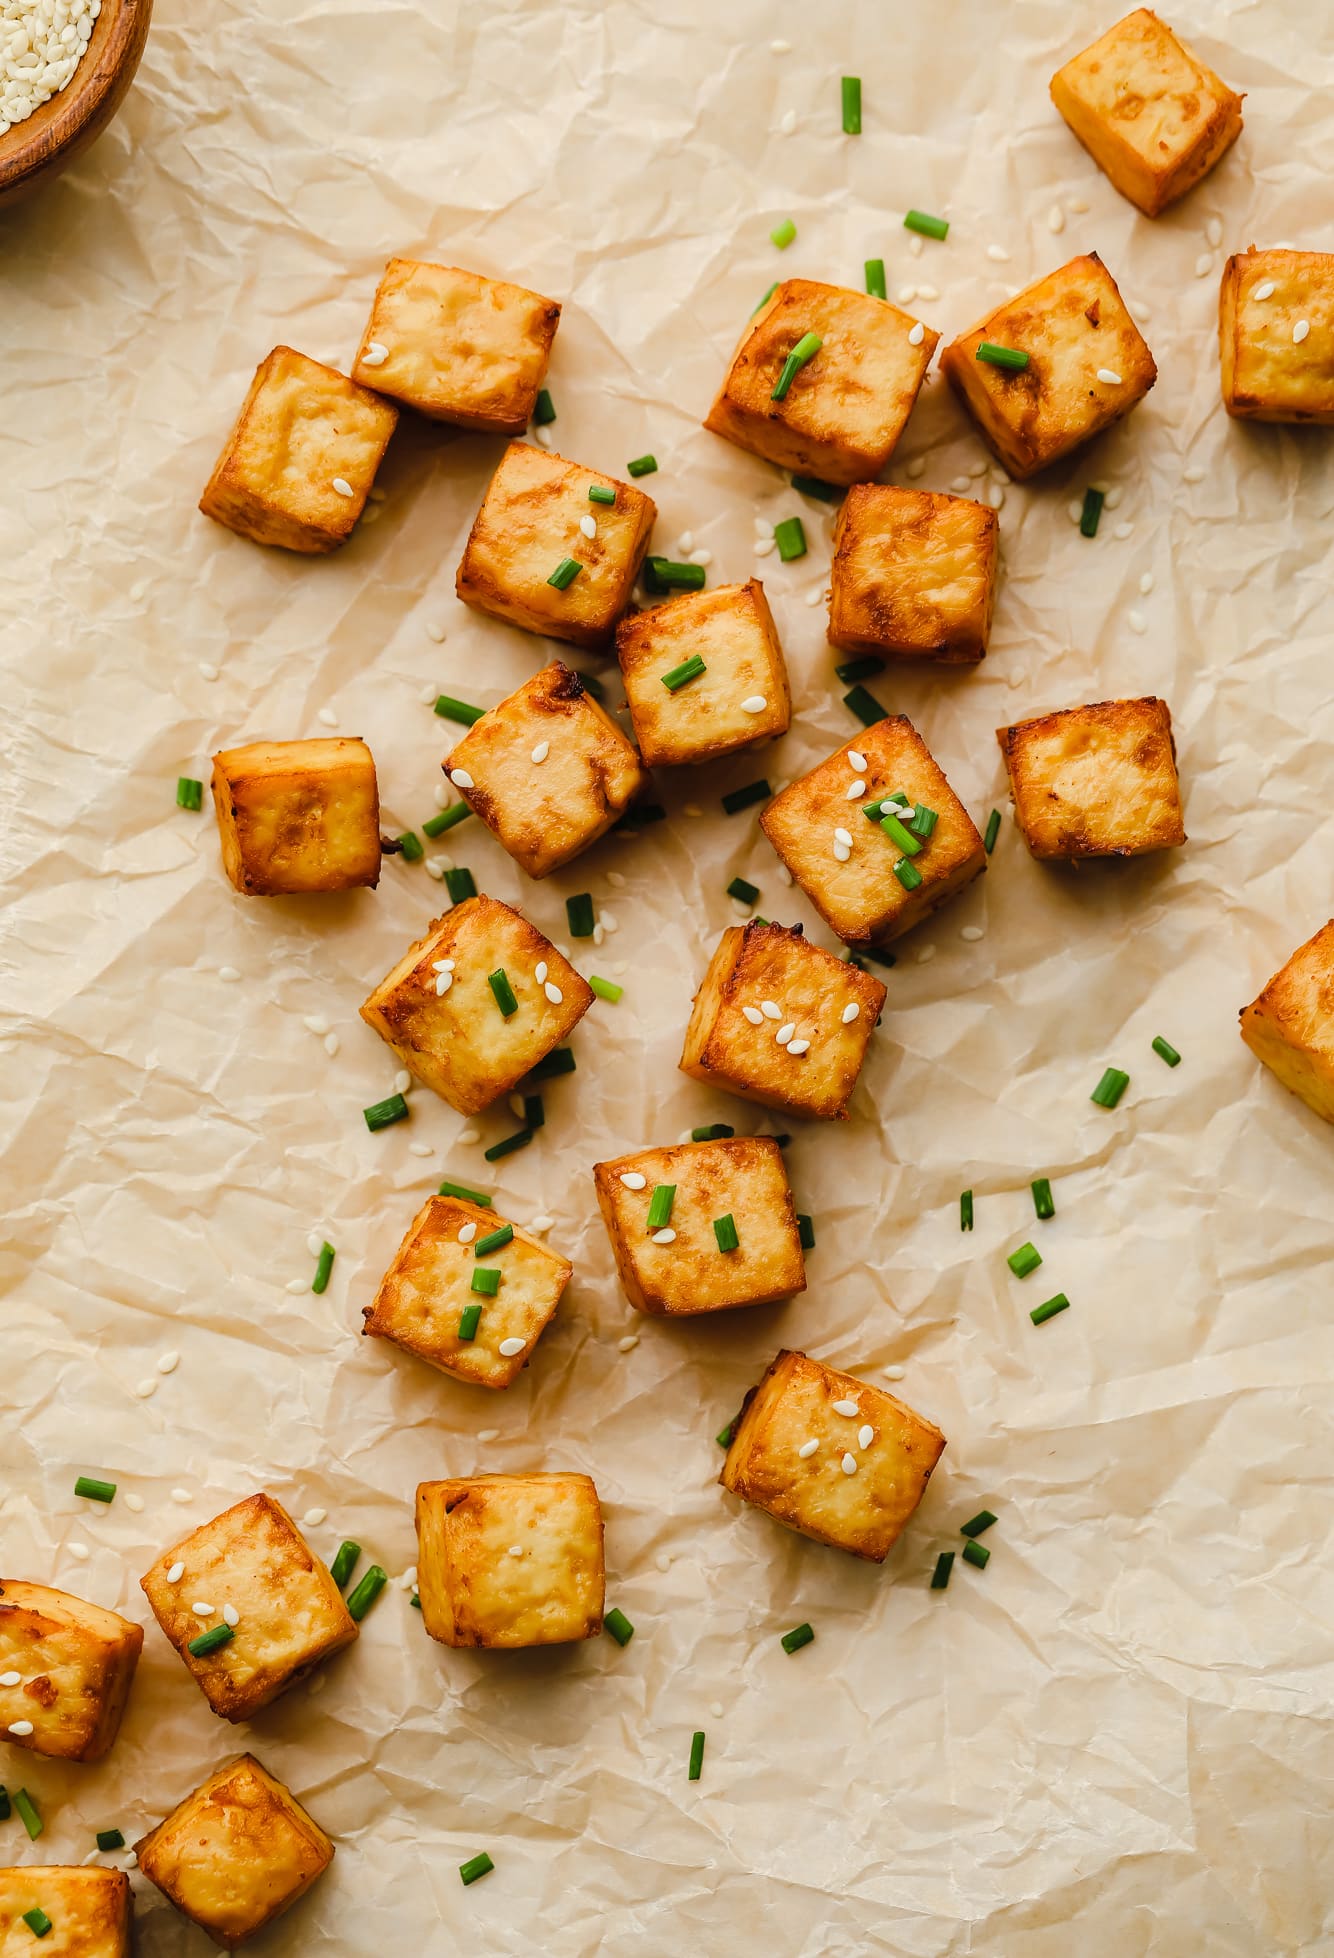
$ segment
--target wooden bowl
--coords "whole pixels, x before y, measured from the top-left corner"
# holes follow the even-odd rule
[[[136,73],[145,44],[152,11],[152,0],[104,0],[86,50],[67,86],[0,139],[0,206],[22,197],[41,181],[49,181],[100,134],[115,114]]]

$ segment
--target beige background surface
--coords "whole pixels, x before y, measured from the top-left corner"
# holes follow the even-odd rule
[[[303,1688],[242,1731],[217,1723],[154,1628],[115,1755],[89,1770],[4,1757],[48,1817],[40,1845],[5,1826],[4,1856],[78,1860],[111,1822],[135,1836],[241,1744],[287,1779],[339,1842],[334,1871],[264,1947],[274,1953],[729,1953],[1255,1958],[1331,1949],[1330,1132],[1259,1070],[1235,1036],[1235,1011],[1330,912],[1330,437],[1231,426],[1218,407],[1214,314],[1223,256],[1253,240],[1331,247],[1328,23],[1315,8],[1189,0],[1178,24],[1249,100],[1242,143],[1186,205],[1150,225],[1111,191],[1048,105],[1046,80],[1116,9],[1052,0],[914,10],[775,0],[384,5],[161,1],[140,80],[115,128],[48,194],[0,220],[5,383],[0,510],[6,1008],[3,1565],[147,1618],[136,1579],[166,1542],[256,1487],[329,1513],[317,1549],[352,1534],[397,1577],[413,1561],[412,1488],[438,1473],[567,1466],[594,1474],[608,1511],[609,1592],[639,1633],[544,1656],[455,1656],[432,1646],[396,1583],[315,1698]],[[831,524],[770,469],[698,429],[740,321],[780,273],[858,283],[869,252],[947,334],[1032,277],[1091,247],[1118,276],[1161,366],[1148,403],[1070,470],[1004,493],[1004,571],[993,651],[980,673],[878,684],[917,723],[979,820],[1001,797],[996,724],[1087,699],[1158,690],[1176,715],[1190,846],[1166,859],[1065,875],[1030,863],[1007,816],[989,875],[905,946],[850,1123],[798,1133],[788,1168],[818,1231],[807,1294],[787,1307],[675,1328],[637,1321],[616,1288],[588,1172],[592,1160],[725,1117],[745,1133],[781,1126],[675,1072],[689,998],[745,874],[769,916],[814,919],[781,882],[751,814],[725,819],[717,796],[761,771],[789,780],[849,734],[819,610]],[[263,551],[205,522],[193,505],[256,361],[278,340],[346,364],[389,253],[440,257],[525,281],[566,302],[551,374],[559,449],[602,469],[653,449],[661,548],[691,530],[716,582],[750,575],[754,516],[804,515],[810,556],[761,564],[793,669],[794,731],[762,760],[660,780],[671,820],[534,887],[472,823],[450,853],[561,939],[564,895],[587,888],[621,928],[583,967],[623,977],[623,1003],[590,1012],[538,1144],[487,1172],[480,1149],[513,1126],[504,1108],[476,1127],[418,1090],[410,1122],[372,1137],[360,1117],[395,1071],[355,1008],[442,900],[423,868],[388,863],[379,893],[321,902],[239,900],[222,881],[212,820],[173,809],[173,783],[229,741],[322,733],[321,709],[371,741],[394,820],[427,816],[450,732],[420,699],[429,686],[495,702],[551,649],[456,605],[453,571],[498,445],[405,426],[388,457],[380,519],[328,562]],[[789,1536],[717,1491],[714,1433],[781,1342],[883,1382],[942,1424],[951,1442],[917,1521],[883,1571]],[[421,1197],[444,1175],[485,1184],[518,1221],[546,1210],[578,1277],[521,1384],[492,1399],[359,1339],[360,1311]],[[894,463],[945,489],[983,454],[935,377]],[[928,1594],[933,1557],[983,1502],[999,1511],[990,1567]],[[147,1958],[207,1950],[151,1890],[139,1902]],[[1123,492],[1089,543],[1066,512],[1091,477]],[[328,1296],[294,1295],[316,1229],[340,1252]],[[81,1469],[143,1496],[142,1514],[74,1501]],[[950,241],[910,255],[907,205],[949,214]],[[864,77],[865,135],[839,134],[840,73]],[[1087,1100],[1107,1062],[1132,1074],[1115,1114]],[[1047,1263],[1021,1286],[1003,1256],[1032,1235]],[[1047,1173],[1060,1214],[1035,1228],[1027,1182]],[[497,1873],[465,1892],[456,1865],[486,1846]],[[1074,1309],[1035,1331],[1027,1310],[1061,1288]],[[807,1617],[818,1642],[789,1660],[777,1635]],[[183,1358],[146,1402],[134,1390],[170,1348]],[[704,1781],[684,1777],[694,1727],[710,1735]],[[960,1186],[977,1190],[977,1232],[958,1233]],[[800,237],[780,258],[766,234],[788,213]],[[1148,1050],[1162,1031],[1186,1056],[1171,1073]],[[330,1058],[304,1017],[325,1016],[342,1044]]]

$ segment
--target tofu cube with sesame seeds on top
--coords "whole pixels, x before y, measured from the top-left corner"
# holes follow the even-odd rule
[[[50,1758],[94,1762],[109,1752],[119,1728],[143,1643],[143,1628],[108,1609],[39,1583],[7,1578],[0,1582],[0,1740]]]
[[[393,257],[382,276],[352,370],[354,380],[428,417],[465,428],[500,434],[521,434],[532,416],[561,314],[560,305],[520,286],[458,268]]]
[[[284,1506],[263,1492],[239,1502],[165,1551],[140,1581],[158,1623],[217,1715],[232,1722],[246,1720],[359,1636],[358,1629],[325,1565],[312,1553]],[[189,1648],[201,1635],[219,1627],[231,1627],[232,1636],[200,1655]]]
[[[530,631],[594,650],[608,647],[617,622],[628,607],[657,513],[653,500],[636,487],[567,460],[552,451],[512,441],[502,456],[472,527],[456,578],[456,592],[464,603]],[[596,487],[615,494],[611,503],[590,500],[589,490]]]
[[[1129,413],[1155,383],[1157,372],[1153,357],[1128,312],[1114,280],[1096,253],[1076,258],[991,311],[944,349],[940,365],[984,440],[1013,477],[1022,481],[1060,460]],[[1018,371],[976,357],[984,343],[1028,355],[1027,365]]]
[[[761,827],[783,864],[834,932],[852,947],[886,944],[916,926],[987,868],[982,837],[909,719],[892,714],[860,733],[824,762],[774,797],[760,815]],[[906,843],[895,827],[909,829]]]
[[[443,765],[451,782],[523,870],[533,878],[545,877],[605,835],[647,785],[648,777],[631,742],[592,696],[579,675],[555,660],[474,722],[458,740]]]
[[[199,502],[200,511],[241,536],[304,554],[326,554],[345,542],[359,519],[398,418],[398,409],[343,374],[282,345],[260,364],[240,413]]]
[[[735,1137],[649,1149],[594,1165],[595,1188],[623,1287],[632,1306],[648,1315],[685,1316],[777,1301],[807,1288],[799,1225],[778,1142],[769,1137]],[[671,1199],[659,1198],[667,1223],[656,1226],[655,1191],[670,1189]]]
[[[509,1649],[573,1642],[599,1635],[602,1627],[605,1585],[603,1516],[596,1488],[589,1476],[575,1473],[531,1473],[451,1478],[423,1483],[417,1488],[418,1591],[425,1630],[446,1646]]]
[[[1284,1086],[1299,1096],[1318,1116],[1334,1123],[1334,923],[1332,919],[1295,953],[1240,1016],[1241,1037]]]
[[[1009,776],[1017,821],[1034,858],[1071,861],[1098,857],[1138,855],[1186,842],[1170,712],[1165,702],[1155,697],[1097,703],[1057,712],[996,730]]]
[[[787,732],[792,714],[786,663],[762,582],[753,578],[746,583],[687,593],[624,618],[617,629],[617,654],[642,761],[649,767],[694,764],[715,760]],[[703,663],[683,682],[676,676],[695,661]]]
[[[999,548],[999,517],[991,507],[957,496],[875,485],[857,485],[848,491],[837,520],[830,578],[829,641],[842,650],[946,664],[977,663],[986,653],[994,604]]]
[[[132,1958],[132,1895],[128,1876],[122,1871],[104,1867],[28,1865],[0,1870],[0,1953],[7,1957],[40,1952],[43,1958]],[[38,1942],[26,1916],[37,1910],[51,1923]]]
[[[873,479],[886,465],[907,423],[940,336],[889,302],[850,289],[802,279],[783,280],[747,324],[704,427],[776,465],[835,484],[850,484]],[[781,389],[788,356],[812,333],[822,344]]]
[[[870,1561],[883,1562],[921,1501],[947,1439],[935,1425],[890,1394],[795,1351],[782,1350],[744,1401],[718,1480],[728,1490],[796,1532]]]
[[[278,742],[263,741],[221,751],[213,757],[212,788],[225,872],[241,894],[271,895],[337,891],[377,884],[381,865],[378,789],[374,758],[362,739],[340,737]]]
[[[1257,251],[1254,247],[1227,260],[1220,288],[1220,350],[1222,397],[1229,416],[1262,422],[1334,425],[1334,254],[1283,248]]]
[[[246,1754],[218,1769],[135,1846],[139,1868],[185,1917],[203,1930],[227,1951],[246,1943],[298,1900],[330,1865],[335,1852],[333,1842],[293,1794],[252,1755]]]

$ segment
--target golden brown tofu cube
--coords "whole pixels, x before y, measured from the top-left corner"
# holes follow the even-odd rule
[[[945,348],[940,364],[982,437],[1012,476],[1022,481],[1066,456],[1128,413],[1152,387],[1158,375],[1153,357],[1124,305],[1116,284],[1096,253],[1074,259],[999,306]],[[977,348],[985,342],[1029,355],[1027,366],[1018,372],[977,359]]]
[[[462,1114],[475,1114],[515,1087],[527,1072],[570,1035],[595,996],[583,978],[541,933],[511,907],[484,895],[467,900],[431,925],[361,1006],[361,1016],[385,1039],[403,1065]],[[518,1008],[507,1017],[488,981],[497,972],[508,980]]]
[[[1334,1122],[1334,923],[1332,919],[1295,953],[1240,1016],[1241,1038],[1280,1081],[1326,1121]]]
[[[782,1350],[744,1401],[719,1478],[724,1487],[796,1532],[873,1562],[883,1562],[920,1502],[947,1439],[936,1426],[890,1394],[795,1351]]]
[[[367,744],[353,737],[258,743],[218,752],[213,759],[212,788],[225,872],[241,894],[270,895],[335,891],[377,884],[382,860],[376,768]]]
[[[232,1722],[246,1720],[311,1672],[323,1660],[358,1638],[358,1628],[324,1564],[311,1552],[289,1514],[276,1500],[263,1493],[247,1498],[194,1531],[160,1556],[140,1582],[159,1624],[217,1715]],[[232,1626],[232,1637],[201,1655],[190,1650],[191,1643],[215,1628]]]
[[[843,1118],[886,996],[886,988],[873,977],[809,942],[799,928],[753,922],[725,931],[695,998],[680,1065],[686,1075],[794,1115],[824,1119]]]
[[[791,706],[787,667],[762,582],[753,578],[746,583],[684,594],[623,619],[617,629],[617,654],[642,761],[648,766],[695,764],[718,759],[788,731]],[[664,679],[697,658],[705,669],[672,689]]]
[[[1220,286],[1220,359],[1223,402],[1232,417],[1265,422],[1334,425],[1334,254],[1286,249],[1252,249],[1228,259]]]
[[[1241,133],[1243,97],[1230,91],[1150,9],[1140,8],[1125,17],[1052,76],[1051,98],[1070,128],[1117,190],[1151,218],[1198,183]]]
[[[506,449],[475,520],[455,580],[461,601],[530,631],[588,648],[605,648],[629,603],[657,512],[654,501],[637,488],[533,446],[513,441]],[[614,504],[590,501],[591,486],[613,491]],[[559,583],[566,559],[580,567],[567,583]],[[584,519],[596,527],[590,538]]]
[[[1186,842],[1170,712],[1165,702],[1154,696],[1101,703],[1056,712],[996,731],[1009,776],[1017,821],[1033,856],[1045,860],[1137,855]]]
[[[387,263],[352,370],[354,380],[429,417],[469,429],[509,435],[521,433],[530,420],[546,370],[561,311],[559,304],[518,286],[461,269],[394,257]]]
[[[838,485],[872,479],[890,460],[926,375],[939,335],[890,303],[850,289],[802,279],[783,280],[747,324],[704,427],[772,463]],[[820,337],[821,348],[794,374],[784,398],[773,399],[788,356],[808,333]]]
[[[131,1958],[132,1898],[128,1876],[122,1871],[101,1867],[28,1865],[0,1870],[0,1958],[26,1958],[40,1952],[42,1958]],[[51,1924],[39,1939],[25,1919],[30,1911],[41,1911]]]
[[[344,543],[358,521],[398,417],[398,409],[342,374],[282,345],[260,363],[243,406],[201,498],[199,510],[236,533],[257,542],[307,554],[326,554]]]
[[[617,822],[649,779],[632,744],[584,686],[583,678],[555,660],[470,726],[442,764],[451,781],[516,862],[532,877],[541,879],[585,850]]]
[[[255,1757],[246,1753],[217,1771],[135,1846],[139,1868],[185,1916],[229,1951],[247,1942],[302,1896],[328,1867],[335,1853],[332,1841],[282,1782],[267,1772]]]
[[[820,765],[773,798],[761,814],[760,824],[777,855],[833,931],[852,947],[884,944],[912,929],[987,867],[981,836],[908,718],[894,714],[861,732]],[[936,824],[914,855],[881,826],[897,807],[908,818],[918,806],[936,814]],[[880,810],[874,820],[865,813],[868,808]],[[901,792],[907,801],[894,803],[895,792]]]
[[[806,1276],[797,1218],[778,1143],[770,1137],[736,1138],[653,1148],[594,1165],[595,1188],[623,1287],[633,1307],[648,1315],[683,1316],[772,1302],[806,1289]],[[649,1230],[649,1214],[656,1190],[664,1186],[673,1191],[668,1224]]]
[[[423,1622],[430,1636],[447,1646],[509,1649],[572,1642],[601,1633],[605,1585],[602,1513],[595,1485],[585,1474],[531,1473],[457,1478],[421,1483],[417,1489],[418,1586]]]
[[[873,485],[856,485],[844,499],[835,530],[835,551],[830,574],[829,641],[844,650],[953,664],[976,663],[985,655],[993,612],[999,544],[999,518],[993,508],[956,496]]]
[[[0,1583],[0,1738],[43,1756],[94,1762],[106,1756],[117,1734],[143,1642],[143,1628],[111,1611],[45,1585],[7,1578]]]

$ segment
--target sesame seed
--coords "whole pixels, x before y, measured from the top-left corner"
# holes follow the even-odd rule
[[[198,667],[199,674],[207,681],[216,681],[219,676],[219,670],[216,665],[208,662],[199,662]]]
[[[516,1092],[508,1096],[508,1104],[515,1117],[522,1120],[525,1112],[524,1097]]]
[[[754,557],[764,557],[772,553],[776,547],[776,540],[770,535],[769,537],[757,538],[752,547]]]
[[[755,694],[748,697],[741,702],[741,711],[754,715],[763,712],[767,706],[767,697],[762,694]]]
[[[909,240],[909,249],[911,256],[920,257],[924,249],[924,240],[920,234],[914,233]]]
[[[605,912],[601,914],[601,921],[606,931],[615,934],[619,928],[618,920],[612,914]]]
[[[9,1724],[7,1731],[10,1735],[21,1738],[29,1737],[34,1730],[32,1721],[20,1720]]]
[[[145,1379],[137,1383],[134,1392],[139,1399],[149,1399],[156,1391],[158,1384],[157,1379]]]
[[[534,431],[537,442],[544,447],[550,447],[552,440],[551,432],[546,426],[541,426]]]
[[[1294,344],[1301,344],[1308,337],[1310,330],[1309,320],[1301,319],[1295,323],[1292,329],[1292,340]]]
[[[545,761],[550,751],[550,745],[548,741],[544,740],[535,745],[531,753],[531,762],[539,765]]]
[[[652,1242],[659,1245],[666,1245],[675,1242],[677,1234],[675,1230],[670,1227],[666,1227],[652,1234]]]
[[[532,1231],[536,1233],[544,1233],[554,1227],[555,1219],[543,1213],[532,1218],[528,1227]]]
[[[785,1046],[791,1041],[795,1033],[795,1023],[788,1022],[784,1024],[776,1031],[775,1038],[778,1044]]]
[[[938,300],[940,296],[939,291],[932,285],[919,285],[916,289],[916,298],[931,302]]]
[[[183,1576],[185,1571],[184,1561],[178,1560],[171,1565],[166,1574],[166,1580],[170,1583],[175,1584],[179,1582]],[[321,1519],[324,1512],[321,1512]],[[305,1520],[309,1522],[309,1517]]]
[[[992,244],[987,247],[986,255],[989,260],[996,263],[1008,263],[1011,255],[1003,248],[996,244]]]
[[[394,1091],[404,1095],[408,1094],[414,1085],[411,1073],[406,1069],[400,1069],[395,1075],[393,1083]],[[318,1256],[318,1246],[316,1254]]]
[[[287,1282],[285,1289],[290,1294],[294,1295],[305,1292],[308,1288],[307,1280],[299,1278],[293,1278]]]
[[[224,965],[219,968],[217,977],[225,983],[234,983],[239,981],[241,976],[238,969],[229,965]]]
[[[429,1157],[434,1153],[430,1145],[418,1141],[408,1144],[409,1152],[419,1157],[425,1158]]]
[[[985,459],[980,459],[968,465],[966,473],[971,480],[978,480],[987,473],[988,464]]]
[[[1211,253],[1206,252],[1197,257],[1194,269],[1196,278],[1208,277],[1213,269],[1213,257]]]
[[[564,995],[561,989],[551,981],[547,981],[544,986],[544,993],[548,1002],[557,1005],[563,1002]]]
[[[171,1350],[160,1355],[156,1363],[158,1372],[163,1375],[168,1375],[175,1371],[179,1364],[180,1356],[178,1352]]]
[[[924,325],[919,320],[911,329],[908,336],[909,344],[915,347],[921,345],[924,339],[925,331]]]
[[[409,1591],[416,1587],[418,1572],[417,1565],[408,1567],[401,1575],[398,1581],[401,1589]]]
[[[453,769],[448,771],[455,786],[465,790],[475,787],[474,779],[465,769]]]
[[[205,1618],[213,1616],[215,1612],[215,1608],[210,1602],[196,1601],[190,1607],[193,1614]]]
[[[341,498],[350,499],[355,495],[352,486],[342,477],[335,477],[332,482],[333,489]]]
[[[625,1336],[618,1341],[618,1351],[625,1353],[632,1351],[639,1343],[638,1335],[630,1334]]]
[[[991,508],[998,510],[1003,506],[1005,499],[1005,488],[999,484],[995,484],[990,488],[986,500]]]
[[[851,833],[845,827],[837,826],[834,832],[835,840],[851,847],[852,839]]]
[[[712,553],[706,549],[701,549],[693,552],[691,562],[706,568],[712,565],[713,560]]]
[[[7,1687],[15,1687],[21,1683],[22,1676],[19,1671],[8,1671],[0,1675],[0,1686]]]
[[[934,959],[936,952],[936,946],[932,943],[927,943],[918,948],[915,956],[918,963],[926,963]]]
[[[857,774],[866,774],[868,767],[867,757],[861,752],[849,749],[845,757],[849,765]]]
[[[382,366],[388,357],[388,349],[381,343],[377,341],[370,341],[367,346],[361,358],[361,364],[374,368]]]
[[[844,1474],[850,1476],[857,1472],[858,1464],[855,1456],[850,1453],[845,1453],[842,1458],[841,1465]]]
[[[312,1256],[318,1257],[324,1240],[321,1231],[313,1231],[308,1234],[306,1242],[308,1253]]]
[[[965,942],[980,942],[984,936],[984,928],[976,925],[970,925],[962,928],[959,935]]]
[[[1114,538],[1123,541],[1133,535],[1134,525],[1129,522],[1123,522],[1115,526],[1113,533]]]
[[[1064,212],[1059,204],[1053,204],[1048,212],[1047,223],[1048,230],[1054,235],[1061,233],[1065,226],[1065,216]]]
[[[694,549],[694,539],[693,532],[686,530],[681,533],[677,542],[677,549],[680,556],[684,558]]]
[[[1127,615],[1129,625],[1134,632],[1142,635],[1146,630],[1146,621],[1144,615],[1137,610],[1131,610]]]
[[[1145,571],[1141,576],[1139,582],[1139,589],[1142,595],[1147,595],[1153,591],[1155,584],[1153,573]]]
[[[607,871],[607,880],[609,884],[618,889],[625,888],[627,880],[623,874],[616,871]]]
[[[457,1242],[466,1245],[472,1243],[476,1236],[478,1227],[475,1221],[470,1221],[462,1225],[457,1234]]]
[[[835,842],[832,853],[836,861],[845,862],[850,861],[851,851],[850,845]]]
[[[142,1512],[145,1507],[143,1498],[136,1493],[132,1492],[124,1495],[123,1499],[126,1507],[132,1512],[137,1514]]]
[[[902,286],[898,289],[896,297],[899,304],[908,304],[917,298],[918,290],[916,286],[911,284]]]
[[[1262,302],[1269,299],[1276,289],[1274,280],[1266,280],[1254,288],[1252,298],[1257,301]]]
[[[864,1451],[870,1447],[874,1439],[874,1428],[868,1424],[859,1428],[858,1445]]]
[[[866,793],[866,784],[859,778],[854,778],[845,791],[845,800],[850,800],[858,799]]]
[[[1067,514],[1071,521],[1077,524],[1081,521],[1083,510],[1082,499],[1073,499],[1067,505]]]
[[[799,1056],[807,1052],[811,1044],[808,1038],[799,1038],[789,1041],[788,1046],[788,1053],[792,1056]]]
[[[819,1444],[817,1438],[812,1437],[803,1443],[797,1451],[800,1459],[808,1459],[817,1452]]]
[[[859,1018],[861,1009],[859,1002],[851,1001],[843,1010],[841,1017],[842,1023],[846,1025],[851,1024]]]
[[[796,110],[790,109],[784,113],[779,125],[781,133],[790,134],[795,131],[797,124]]]
[[[743,1017],[753,1025],[763,1025],[764,1016],[760,1009],[750,1004],[742,1006]]]
[[[580,517],[580,531],[586,539],[594,539],[597,534],[597,522],[591,514],[586,514]]]
[[[1216,215],[1208,219],[1205,229],[1206,242],[1215,249],[1222,243],[1223,229],[1222,222]]]
[[[647,1179],[643,1173],[637,1172],[624,1172],[619,1174],[619,1179],[623,1186],[634,1191],[640,1191],[646,1187]]]
[[[1066,198],[1066,207],[1072,214],[1083,214],[1088,212],[1090,208],[1089,202],[1081,197],[1074,196]]]
[[[1100,383],[1110,386],[1118,386],[1122,384],[1122,377],[1109,368],[1098,368],[1097,373],[1097,378]]]
[[[182,1505],[188,1505],[194,1500],[191,1492],[182,1488],[175,1488],[170,1492],[172,1501]]]
[[[859,1404],[855,1399],[842,1399],[832,1403],[833,1411],[845,1417],[852,1418],[856,1417],[860,1411]]]
[[[229,1626],[234,1627],[239,1623],[239,1611],[229,1603],[222,1606],[222,1615],[224,1620]]]
[[[481,1140],[480,1130],[470,1126],[461,1130],[456,1140],[462,1145],[473,1145]]]
[[[321,1015],[306,1016],[303,1020],[303,1024],[307,1030],[316,1035],[322,1035],[329,1030],[329,1021]]]
[[[755,533],[758,538],[772,538],[774,534],[774,525],[765,518],[756,515],[753,520]]]
[[[886,1377],[896,1381],[901,1380],[904,1376],[905,1370],[903,1366],[898,1364],[891,1364],[886,1366],[884,1370]]]
[[[507,1554],[513,1558],[521,1558],[524,1553],[521,1545],[516,1544],[510,1546]]]
[[[444,642],[446,637],[445,627],[436,622],[428,622],[425,629],[429,638],[435,643],[439,644]]]
[[[527,1343],[525,1339],[518,1337],[509,1337],[500,1342],[498,1350],[502,1357],[514,1357],[523,1351]]]
[[[548,966],[546,961],[542,960],[536,965],[534,973],[535,980],[540,984],[544,983],[548,976]]]
[[[905,475],[912,480],[917,480],[925,473],[926,461],[924,457],[914,457],[907,464],[905,468]]]
[[[339,1037],[331,1031],[324,1039],[324,1047],[327,1054],[331,1057],[335,1057],[340,1049]]]
[[[794,882],[792,874],[785,865],[780,863],[778,870],[779,879],[782,884],[787,887],[791,887]]]
[[[761,1004],[761,1011],[765,1018],[776,1020],[781,1020],[782,1014],[780,1007],[771,1000],[763,1000]]]
[[[1205,479],[1206,471],[1199,466],[1193,465],[1183,470],[1183,480],[1190,484],[1198,484]]]
[[[807,593],[805,602],[808,606],[813,608],[824,602],[825,594],[824,586],[815,586]]]
[[[500,1431],[495,1428],[488,1428],[478,1432],[477,1438],[480,1443],[488,1443],[498,1439]]]
[[[971,480],[966,474],[955,478],[951,481],[950,488],[954,494],[966,494],[971,485]]]
[[[304,1515],[302,1519],[303,1526],[311,1528],[317,1527],[324,1523],[327,1518],[327,1511],[321,1507],[311,1507]]]
[[[1104,493],[1104,507],[1109,510],[1114,510],[1119,507],[1123,499],[1124,491],[1121,485],[1111,485]]]

